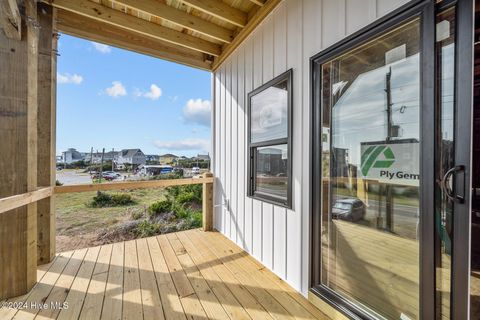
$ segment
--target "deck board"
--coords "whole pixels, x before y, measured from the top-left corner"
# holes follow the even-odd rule
[[[308,302],[304,297],[229,240],[217,232],[202,232],[198,229],[84,249],[58,254],[52,263],[39,267],[38,276],[39,282],[29,294],[10,300],[17,301],[68,304],[68,309],[51,308],[22,310],[0,309],[1,319],[146,319],[233,319],[329,319]]]

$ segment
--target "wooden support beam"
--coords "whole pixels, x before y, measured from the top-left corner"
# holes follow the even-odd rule
[[[187,29],[197,32],[212,38],[229,44],[233,39],[233,31],[210,22],[203,19],[160,2],[148,0],[114,0],[115,2],[163,19]]]
[[[54,187],[54,194],[86,192],[98,191],[119,190],[125,189],[126,190],[149,188],[157,188],[174,186],[187,185],[199,184],[208,183],[213,183],[213,178],[209,177],[210,178],[191,178],[181,179],[159,180],[140,181],[97,184],[70,185],[68,186],[58,186]]]
[[[0,26],[4,31],[6,36],[12,39],[21,40],[21,18],[19,8],[16,0],[0,0]]]
[[[213,194],[214,194],[213,189],[213,181],[211,182],[204,182],[202,191],[203,195],[202,201],[203,231],[213,231],[213,213],[214,209]],[[213,173],[205,173],[202,177],[206,179],[208,178],[213,179]]]
[[[62,10],[58,10],[57,14],[58,20],[57,27],[59,31],[74,36],[97,42],[115,46],[124,49],[134,51],[139,53],[166,60],[205,70],[211,70],[211,62],[205,60],[205,54],[178,46],[123,29],[67,11]]]
[[[217,18],[230,23],[234,25],[242,28],[246,26],[247,22],[247,14],[242,11],[232,7],[225,3],[221,0],[178,0],[185,4],[198,10],[213,16]]]
[[[44,187],[33,191],[18,195],[16,195],[0,199],[0,214],[28,205],[47,198],[51,197],[53,193],[53,187]]]
[[[37,6],[35,0],[25,0],[25,14],[29,19],[21,23],[22,33],[22,40],[10,39],[0,32],[0,152],[3,155],[0,160],[0,198],[36,191],[36,176],[37,156],[36,152],[37,116],[37,75],[38,53],[38,26],[36,22]],[[36,240],[37,232],[37,219],[36,204],[32,203],[17,209],[11,210],[0,214],[0,300],[23,294],[29,291],[36,282],[37,262],[37,244]]]
[[[265,18],[282,0],[267,0],[264,4],[249,21],[245,28],[243,28],[235,38],[233,42],[225,45],[222,51],[222,55],[220,57],[216,57],[213,66],[213,71],[215,71],[222,63],[250,34]]]
[[[39,150],[37,160],[38,176],[38,185],[55,187],[56,177],[55,157],[56,151],[56,69],[57,53],[56,14],[55,16],[56,9],[46,4],[40,3],[38,16],[40,28],[38,72],[38,146]],[[56,237],[54,197],[50,197],[38,202],[37,207],[37,257],[39,265],[50,262],[54,257],[56,252],[55,247]]]
[[[87,0],[50,0],[50,4],[57,8],[76,13],[95,20],[110,24],[117,27],[134,32],[156,39],[161,40],[190,49],[216,56],[220,55],[221,49],[219,45],[213,43],[160,25],[104,6]]]
[[[265,4],[264,1],[265,0],[248,0],[251,2],[259,6],[263,6]]]

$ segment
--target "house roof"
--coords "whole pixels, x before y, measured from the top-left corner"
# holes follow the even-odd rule
[[[140,150],[142,149],[125,149],[121,150],[121,156],[124,157],[132,157],[139,152],[143,154],[144,153]]]
[[[171,158],[179,158],[179,157],[173,154],[167,153],[168,154],[160,155],[161,158],[168,158],[166,157]]]

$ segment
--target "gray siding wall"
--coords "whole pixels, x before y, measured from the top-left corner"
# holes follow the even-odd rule
[[[310,118],[309,58],[317,53],[407,2],[407,0],[284,0],[222,65],[214,74],[213,90],[214,100],[214,163],[213,170],[216,177],[215,190],[215,228],[235,242],[296,289],[305,295],[308,291],[310,245],[309,240],[309,205],[310,201],[309,186],[310,172],[309,168],[310,150],[309,128]],[[293,67],[293,209],[289,210],[246,197],[247,187],[247,147],[246,108],[247,94],[253,89]]]

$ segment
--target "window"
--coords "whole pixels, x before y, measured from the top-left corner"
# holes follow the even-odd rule
[[[291,207],[291,142],[292,100],[292,70],[289,70],[248,94],[248,145],[249,165],[248,169],[249,175],[248,194],[252,197],[286,207]]]

